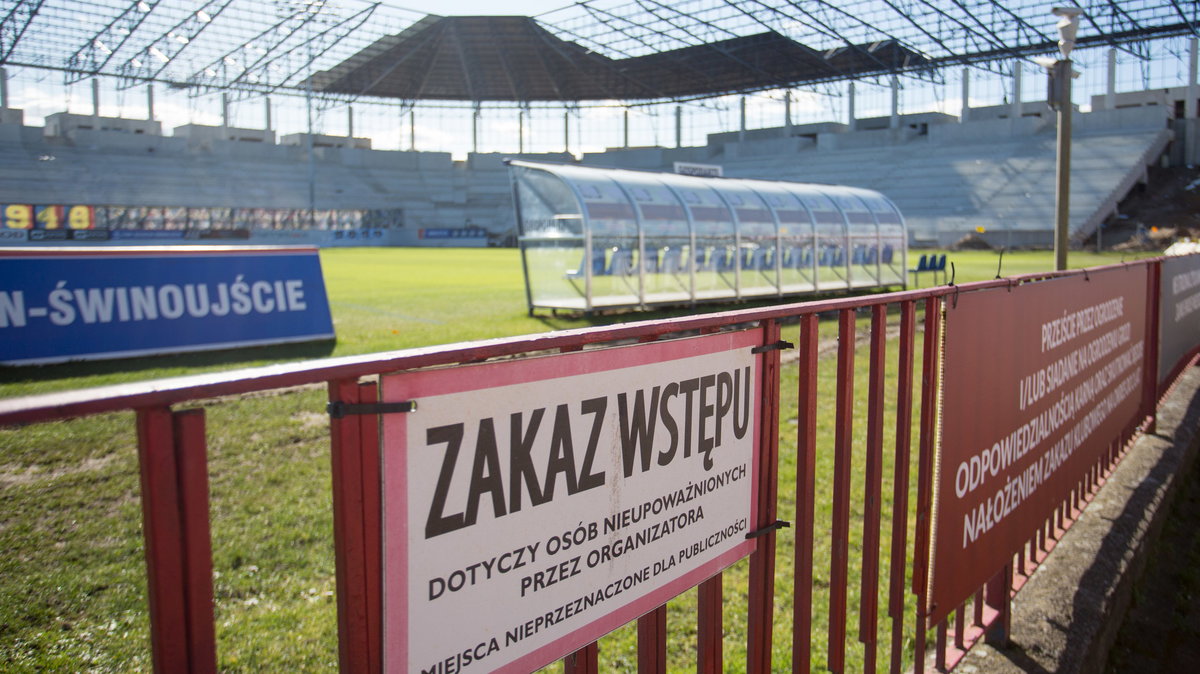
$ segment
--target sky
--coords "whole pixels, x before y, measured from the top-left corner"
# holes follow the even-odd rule
[[[399,105],[365,100],[317,106],[312,128],[317,134],[369,136],[375,148],[449,151],[461,159],[473,148],[476,128],[480,152],[560,152],[567,146],[572,153],[599,151],[625,143],[624,121],[627,110],[620,107],[535,108],[522,119],[514,106],[484,106],[476,124],[469,106],[423,105],[411,116]],[[9,70],[10,104],[25,111],[25,124],[42,125],[45,115],[65,111],[92,114],[91,80],[64,87],[60,73],[26,68]],[[506,3],[491,0],[385,0],[389,6],[436,15],[516,15],[535,16],[570,6],[574,0],[518,0]],[[168,136],[175,127],[187,124],[221,125],[221,96],[217,93],[195,96],[157,84],[153,111]],[[736,130],[739,125],[738,98],[733,96],[684,104],[679,137],[683,145],[705,145],[707,134]],[[956,115],[962,110],[961,68],[950,68],[938,74],[945,80],[936,84],[905,78],[900,95],[901,113],[937,111]],[[848,107],[844,83],[826,86],[798,88],[792,92],[792,121],[798,124],[846,120]],[[1121,54],[1116,88],[1121,91],[1177,86],[1187,68],[1175,57],[1145,62]],[[675,103],[628,109],[630,146],[671,145],[676,143]],[[146,88],[117,89],[109,79],[101,82],[101,116],[144,119],[147,114]],[[1091,94],[1105,90],[1105,49],[1077,50],[1076,65],[1084,74],[1074,87],[1076,104],[1089,105]],[[272,128],[280,136],[308,130],[302,96],[278,94],[271,96]],[[766,91],[748,97],[746,122],[750,129],[784,125],[784,92]],[[1012,92],[1010,78],[974,69],[970,84],[971,106],[1007,103]],[[886,82],[860,81],[856,86],[856,110],[859,117],[883,116],[889,113],[891,93]],[[229,106],[230,126],[260,130],[266,124],[264,98],[233,95]],[[1025,63],[1022,100],[1037,100],[1044,95],[1044,76],[1036,65]],[[629,0],[592,0],[601,7],[620,5]]]

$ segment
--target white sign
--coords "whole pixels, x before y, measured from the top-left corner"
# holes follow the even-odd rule
[[[674,162],[674,171],[676,174],[706,177],[723,177],[723,167],[719,165],[713,165],[697,163],[683,162]]]
[[[559,659],[694,586],[755,550],[747,535],[755,521],[761,360],[750,351],[762,338],[756,330],[391,376],[383,378],[384,401],[416,400],[416,411],[383,417],[384,564],[384,661],[386,670],[444,674],[452,672],[529,671]]]

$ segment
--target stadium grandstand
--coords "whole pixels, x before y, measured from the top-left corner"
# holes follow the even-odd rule
[[[912,245],[943,245],[980,230],[996,246],[1050,245],[1054,221],[1055,115],[1045,102],[1046,72],[1038,59],[1058,52],[1052,5],[1026,0],[680,0],[587,0],[536,16],[432,16],[380,2],[303,0],[2,0],[0,9],[0,245],[72,241],[155,244],[226,241],[267,244],[484,246],[513,244],[515,225],[505,157],[662,171],[688,166],[729,176],[843,184],[883,192],[904,212]],[[1200,3],[1177,0],[1083,0],[1069,3],[1084,10],[1072,58],[1076,67],[1071,232],[1081,241],[1118,213],[1121,202],[1156,163],[1200,163],[1197,58]]]

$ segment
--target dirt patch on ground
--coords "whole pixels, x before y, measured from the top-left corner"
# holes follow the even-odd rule
[[[968,234],[950,246],[950,251],[975,250],[992,250],[993,246],[977,234]]]
[[[20,485],[24,485],[46,480],[53,480],[68,475],[101,470],[115,459],[116,453],[97,458],[88,458],[76,465],[47,470],[37,465],[28,466],[0,465],[0,489]]]
[[[1182,238],[1200,239],[1200,168],[1176,167],[1169,168],[1151,167],[1148,172],[1148,184],[1135,189],[1119,207],[1120,214],[1111,218],[1105,223],[1101,237],[1102,248],[1117,250],[1161,250]],[[1084,243],[1087,248],[1096,248],[1096,234]]]
[[[327,413],[311,411],[302,411],[292,415],[291,419],[303,428],[322,428],[329,426],[329,417]]]

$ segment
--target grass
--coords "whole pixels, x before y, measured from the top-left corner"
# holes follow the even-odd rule
[[[8,553],[0,558],[0,670],[22,672],[70,669],[121,671],[149,669],[149,654],[136,449],[131,413],[0,430],[0,545]],[[327,419],[323,412],[324,390],[304,391],[198,402],[207,409],[219,666],[226,671],[326,670],[334,668],[337,656]],[[606,323],[647,315],[614,315],[591,318],[529,317],[525,309],[518,253],[512,250],[342,249],[321,252],[338,341],[329,354],[345,355]],[[313,356],[312,349],[290,347],[0,371],[0,397],[234,368]],[[816,525],[813,666],[824,667],[828,597],[829,523],[834,359],[822,357]],[[780,518],[794,517],[797,367],[784,367],[782,386]],[[741,562],[725,575],[725,666],[730,672],[744,669],[746,562]],[[779,534],[773,669],[786,669],[791,663],[791,529]],[[694,668],[694,591],[669,604],[670,669],[680,671]],[[621,672],[635,668],[637,631],[628,625],[601,642],[602,666]],[[959,283],[995,277],[998,255],[990,252],[950,253]],[[1053,264],[1049,252],[1005,254],[1005,274],[1045,271]],[[863,503],[862,422],[854,444],[854,504]],[[866,413],[865,351],[859,348],[855,416],[861,420]],[[861,669],[863,648],[858,644],[856,611],[851,611],[847,669]],[[861,559],[861,512],[855,511],[851,531],[851,579]],[[882,567],[887,568],[891,484],[885,480]],[[1072,264],[1116,263],[1121,257],[1072,253]],[[895,343],[889,343],[889,401],[894,401]],[[885,475],[890,475],[892,428],[885,429]],[[912,661],[912,617],[906,619],[906,661]],[[886,577],[881,583],[881,615],[886,615]],[[858,586],[851,583],[849,603],[856,606]],[[887,620],[881,619],[880,643],[886,643]],[[826,323],[821,330],[828,339],[837,326]],[[788,326],[784,337],[795,342],[795,326]]]

